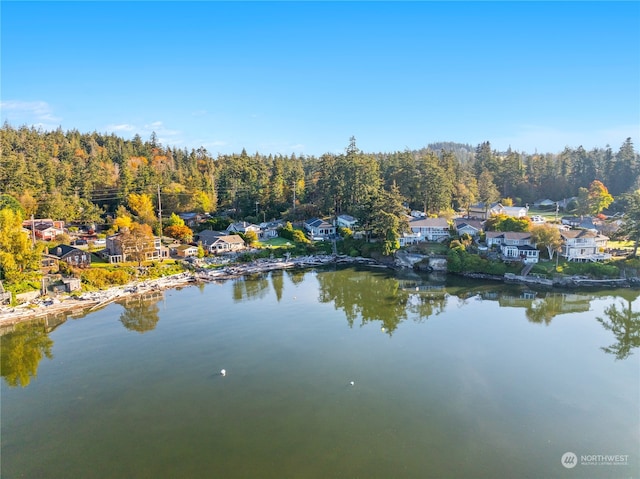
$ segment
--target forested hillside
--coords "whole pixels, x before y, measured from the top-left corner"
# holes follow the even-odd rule
[[[163,213],[195,211],[225,212],[234,218],[258,221],[285,216],[292,219],[346,212],[358,218],[361,224],[383,231],[387,228],[380,223],[395,221],[393,217],[405,202],[411,208],[434,214],[453,209],[461,209],[473,203],[512,198],[515,204],[531,203],[542,198],[557,200],[578,195],[580,188],[588,188],[594,179],[600,180],[614,197],[639,188],[640,160],[630,139],[624,140],[617,150],[607,147],[587,151],[580,146],[553,153],[496,152],[487,141],[475,147],[453,143],[435,143],[421,150],[386,153],[367,153],[359,149],[353,137],[348,143],[343,154],[326,154],[319,157],[249,154],[244,150],[236,154],[214,156],[203,148],[187,150],[159,144],[154,133],[147,141],[137,136],[130,141],[114,135],[73,131],[41,131],[26,127],[17,128],[6,124],[1,128],[0,193],[11,195],[19,200],[26,215],[84,222],[105,222],[107,214],[114,217],[124,208],[152,226],[156,218],[157,195],[160,191]]]

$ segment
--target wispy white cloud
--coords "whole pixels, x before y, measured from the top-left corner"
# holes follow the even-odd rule
[[[8,121],[13,124],[23,124],[32,125],[37,127],[50,128],[54,128],[58,126],[61,118],[55,115],[51,106],[46,101],[33,101],[7,100],[0,102],[0,111],[2,111],[2,119]]]
[[[208,111],[203,109],[201,110],[194,111],[190,114],[195,117],[199,117],[206,116],[208,113]]]
[[[126,124],[117,124],[109,125],[106,127],[107,131],[114,132],[133,132],[137,129],[134,125],[128,124],[124,123]]]

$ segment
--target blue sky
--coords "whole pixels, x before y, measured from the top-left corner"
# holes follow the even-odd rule
[[[489,140],[494,148],[533,152],[559,152],[566,146],[618,148],[630,136],[637,147],[640,128],[640,2],[152,2],[17,2],[3,0],[1,4],[1,118],[14,126],[33,125],[47,129],[111,132],[129,138],[136,134],[147,140],[153,130],[163,145],[190,149],[204,146],[211,154],[239,152],[321,155],[326,152],[343,152],[353,135],[359,148],[369,153],[421,148],[435,141],[455,141],[474,145]]]

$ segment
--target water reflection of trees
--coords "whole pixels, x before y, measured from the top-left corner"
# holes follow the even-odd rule
[[[247,299],[258,299],[263,297],[267,294],[269,285],[268,278],[268,273],[256,274],[234,280],[232,289],[233,291],[233,298],[235,302],[240,302]]]
[[[120,320],[127,329],[141,333],[154,330],[159,320],[159,308],[158,303],[161,298],[156,295],[150,296],[140,296],[131,298],[122,304],[125,308],[124,312],[120,315]]]
[[[280,302],[282,298],[283,294],[284,284],[284,276],[283,271],[273,271],[271,274],[271,279],[272,285],[276,295],[277,301]]]
[[[50,339],[42,322],[24,323],[16,325],[14,330],[0,337],[0,368],[1,374],[9,386],[14,387],[20,386],[24,387],[28,386],[32,378],[36,377],[39,364],[43,357],[52,358],[53,340]]]
[[[615,303],[607,307],[604,312],[608,318],[596,318],[605,329],[612,332],[618,343],[605,347],[600,348],[607,353],[615,355],[616,360],[624,360],[632,354],[631,350],[640,346],[640,312],[632,312],[632,302],[627,300],[627,305],[622,300],[620,303],[620,310]]]
[[[364,271],[345,270],[326,274],[322,273],[318,275],[319,286],[319,301],[325,303],[333,302],[336,308],[343,310],[351,327],[359,317],[362,324],[378,320],[389,334],[393,333],[401,322],[408,318],[408,313],[414,313],[421,319],[428,317],[444,308],[445,298],[442,294],[432,296],[418,292],[410,292],[401,288],[399,279],[380,274]]]
[[[548,325],[556,315],[574,312],[585,312],[589,310],[592,297],[569,294],[551,293],[547,294],[532,301],[526,308],[526,317],[530,322]]]

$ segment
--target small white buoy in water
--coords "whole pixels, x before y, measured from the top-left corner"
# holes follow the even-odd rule
[[[356,384],[355,383],[354,381],[350,381],[350,385],[352,386]]]
[[[223,368],[220,372],[221,376],[226,376],[226,370],[224,369]]]

